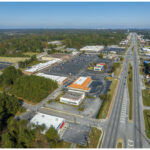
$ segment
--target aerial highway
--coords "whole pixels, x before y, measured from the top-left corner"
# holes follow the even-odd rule
[[[121,112],[121,110],[122,106],[121,108],[123,101],[123,97],[126,83],[126,79],[128,68],[129,55],[132,48],[132,42],[125,57],[124,66],[123,64],[123,69],[120,79],[120,81],[118,89],[115,100],[113,108],[109,121],[107,129],[105,131],[105,135],[102,147],[105,148],[115,148],[116,146],[117,135],[119,127]]]

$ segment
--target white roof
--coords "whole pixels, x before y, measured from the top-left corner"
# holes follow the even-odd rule
[[[48,42],[48,44],[61,44],[63,42],[59,41],[50,41],[52,42]]]
[[[63,76],[59,76],[51,75],[42,73],[38,73],[35,75],[40,76],[53,80],[56,81],[60,83],[64,83],[62,82],[68,78]]]
[[[73,83],[80,85],[82,85],[84,83],[87,78],[88,77],[80,77]]]
[[[64,120],[64,118],[61,118],[45,114],[41,113],[37,113],[30,121],[31,124],[39,125],[43,125],[44,124],[46,128],[47,131],[52,125],[55,129],[58,129]]]
[[[149,52],[148,54],[147,52],[145,55],[150,56]]]
[[[51,60],[45,63],[40,63],[31,67],[31,68],[25,70],[28,72],[35,72],[47,67],[52,65],[53,64],[57,62],[60,62],[62,60],[57,58],[52,60]]]
[[[144,52],[145,51],[150,51],[150,49],[148,48],[142,48]]]
[[[94,45],[96,46],[86,46],[80,49],[82,51],[96,51],[97,52],[105,48],[103,47],[105,46],[98,45]]]

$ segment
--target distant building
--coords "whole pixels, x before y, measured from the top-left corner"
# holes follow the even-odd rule
[[[48,42],[48,44],[57,45],[62,45],[62,41],[52,41]]]
[[[72,51],[77,51],[77,49],[75,48],[66,48],[67,52],[68,51],[74,52]]]
[[[90,85],[92,81],[91,77],[80,77],[76,79],[73,83],[68,86],[69,89],[81,91],[88,92],[90,91],[89,85]]]
[[[86,46],[80,49],[80,51],[84,51],[88,53],[92,53],[95,52],[95,53],[99,52],[104,49],[104,46],[98,45],[94,45],[96,46]]]
[[[60,102],[73,105],[78,105],[76,106],[80,105],[83,100],[85,96],[85,93],[83,92],[76,91],[70,90],[69,91],[65,93],[61,98],[60,96]]]
[[[52,80],[55,81],[60,85],[64,84],[68,79],[67,77],[61,76],[51,75],[42,73],[38,73],[35,75],[47,78]]]
[[[150,52],[150,48],[144,47],[141,49],[146,52]]]
[[[40,126],[43,125],[45,126],[45,130],[43,131],[44,135],[50,127],[54,127],[58,132],[58,134],[60,133],[63,128],[65,124],[65,119],[63,118],[53,116],[41,113],[37,113],[30,121],[31,124],[38,125]]]

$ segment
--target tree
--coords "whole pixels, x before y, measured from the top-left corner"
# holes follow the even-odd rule
[[[16,68],[12,66],[7,67],[6,69],[4,69],[3,73],[0,77],[0,84],[1,88],[3,85],[5,87],[13,85],[15,81],[18,77],[22,76],[22,72],[18,69],[14,69]]]
[[[47,139],[51,141],[55,141],[56,142],[59,138],[57,130],[53,127],[50,127],[46,133],[46,135]]]
[[[103,55],[104,54],[100,53],[99,58],[102,59],[103,59]]]
[[[21,107],[19,103],[18,99],[13,96],[10,96],[4,93],[0,94],[0,129],[3,129],[7,124],[7,119],[11,117],[12,116],[13,116],[19,111]]]

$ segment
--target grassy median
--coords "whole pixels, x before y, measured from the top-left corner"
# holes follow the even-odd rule
[[[146,89],[142,90],[142,91],[143,105],[146,106],[150,106],[150,90]]]
[[[108,81],[109,80],[113,82],[111,83],[109,91],[107,93],[108,98],[105,100],[104,99],[101,107],[97,116],[98,119],[105,119],[107,116],[110,106],[111,102],[112,102],[113,96],[115,92],[118,81],[118,80],[111,77],[107,77]]]
[[[99,141],[99,139],[102,133],[102,131],[98,129],[93,127],[94,128],[91,128],[89,136],[89,140],[87,141],[89,141],[86,146],[77,145],[76,148],[97,148],[97,145]]]
[[[129,120],[132,120],[132,111],[133,97],[133,71],[131,63],[129,63],[128,70],[127,82],[129,95],[129,101],[130,99],[129,108]]]
[[[150,139],[150,110],[144,110],[143,113],[144,113],[144,117],[145,127],[146,136]]]
[[[123,148],[123,144],[120,142],[117,143],[117,148]]]

